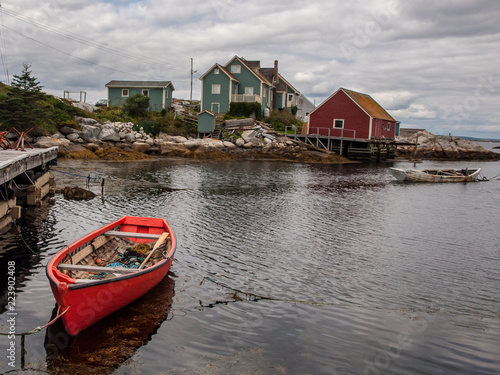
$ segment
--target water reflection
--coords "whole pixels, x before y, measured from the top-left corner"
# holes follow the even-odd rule
[[[168,315],[171,308],[175,285],[174,276],[171,271],[158,285],[145,295],[131,304],[84,330],[74,337],[67,336],[61,319],[47,328],[44,345],[47,357],[47,367],[52,374],[74,374],[78,375],[97,374],[104,374],[115,368],[134,355],[139,348],[148,343],[164,321],[168,319]],[[54,308],[52,319],[56,316],[57,308]]]

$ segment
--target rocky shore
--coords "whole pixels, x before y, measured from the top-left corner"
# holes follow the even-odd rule
[[[106,122],[102,124],[91,118],[76,117],[81,130],[68,127],[61,128],[59,132],[49,137],[40,137],[33,146],[43,148],[59,146],[59,157],[116,160],[138,160],[159,157],[182,157],[198,159],[272,159],[319,163],[347,163],[352,161],[325,150],[319,150],[275,133],[263,123],[253,122],[241,127],[230,140],[221,140],[209,138],[190,138],[161,134],[157,137],[153,137],[142,130],[135,131],[133,122]],[[402,136],[395,138],[398,144],[396,157],[402,159],[479,160],[500,160],[500,154],[487,150],[475,142],[452,136],[438,136],[424,130],[402,132]]]
[[[487,150],[476,142],[453,136],[439,136],[424,130],[420,130],[409,132],[402,132],[402,136],[396,138],[396,142],[403,144],[397,148],[397,156],[406,159],[426,159],[449,160],[500,160],[500,154]]]
[[[199,159],[273,159],[325,163],[349,163],[348,159],[327,151],[322,152],[294,141],[287,137],[274,135],[264,124],[256,124],[248,128],[241,130],[241,134],[233,142],[207,138],[188,138],[180,136],[172,136],[160,133],[159,137],[153,137],[142,130],[138,131],[133,130],[133,123],[113,122],[106,122],[102,124],[93,119],[87,118],[76,118],[82,130],[66,127],[61,128],[60,132],[49,137],[40,137],[33,146],[42,148],[59,146],[59,157],[118,160],[136,160],[161,156],[185,157]]]

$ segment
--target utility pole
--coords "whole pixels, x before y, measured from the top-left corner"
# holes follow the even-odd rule
[[[198,71],[193,70],[193,58],[191,58],[191,67],[190,71],[191,79],[191,87],[190,96],[190,100],[192,100],[193,84],[193,74],[197,72]]]

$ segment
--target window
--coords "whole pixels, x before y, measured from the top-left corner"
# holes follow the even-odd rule
[[[221,90],[221,85],[219,84],[212,84],[212,88],[211,93],[214,94],[220,94]]]
[[[254,94],[254,87],[245,87],[245,96],[253,96]]]
[[[219,74],[219,68],[215,68],[217,69],[214,69],[214,74]]]
[[[128,97],[129,95],[129,90],[127,89],[122,89],[122,97]]]
[[[143,95],[145,96],[149,96],[149,90],[147,89],[143,89],[142,92]]]
[[[334,128],[343,128],[344,126],[344,120],[342,119],[335,119],[334,122]]]
[[[231,68],[231,73],[241,73],[241,65],[232,65]]]
[[[391,123],[389,121],[387,124],[387,131],[390,131],[391,127]]]

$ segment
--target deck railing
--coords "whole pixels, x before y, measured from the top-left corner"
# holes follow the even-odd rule
[[[318,147],[322,147],[327,150],[330,150],[330,143],[331,139],[340,139],[340,155],[342,155],[343,141],[345,139],[352,140],[356,138],[356,132],[354,129],[334,128],[321,128],[313,128],[317,132],[305,134],[304,142],[309,143],[314,146]],[[285,131],[285,135],[293,136],[295,140],[298,136],[296,127],[290,127],[289,130],[286,126]],[[326,145],[321,138],[326,138]],[[313,143],[311,139],[314,139],[314,143]]]
[[[234,102],[257,102],[261,104],[262,104],[262,100],[261,96],[255,94],[255,95],[254,95],[235,94],[231,96],[231,101]]]

